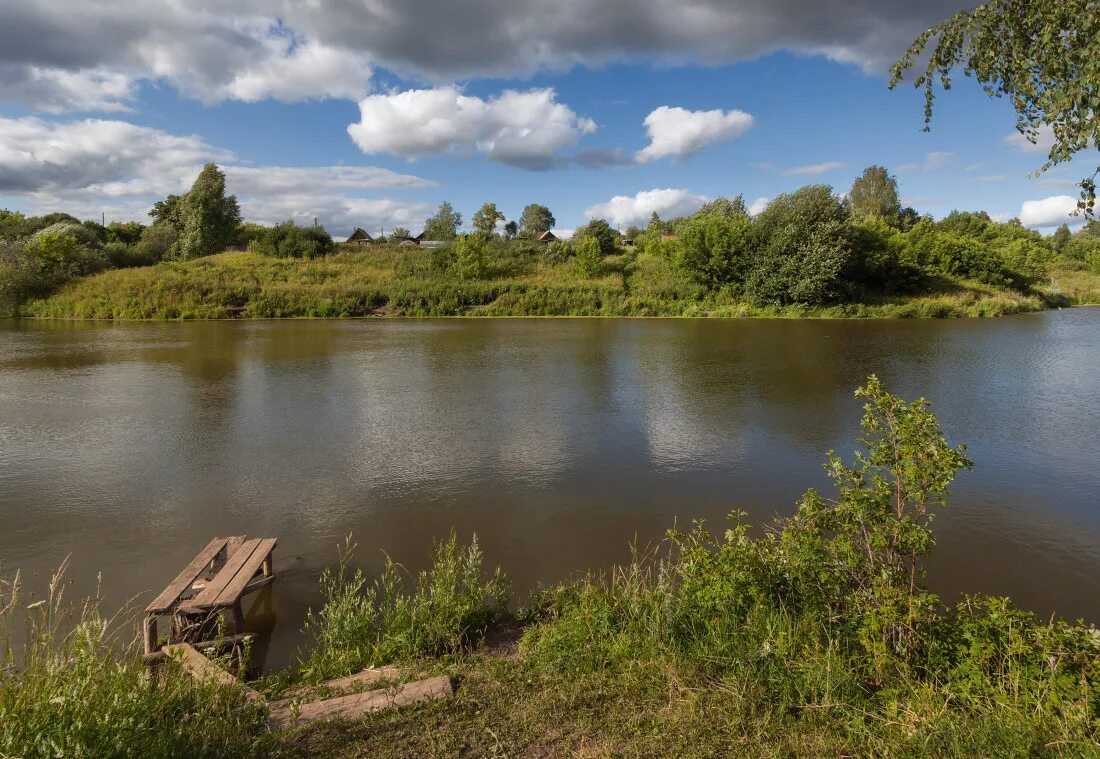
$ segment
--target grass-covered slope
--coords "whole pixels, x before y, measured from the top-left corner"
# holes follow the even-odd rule
[[[537,255],[511,255],[490,260],[483,278],[465,281],[437,261],[440,252],[410,248],[373,247],[362,251],[347,250],[318,259],[273,258],[250,253],[230,253],[184,262],[167,262],[148,267],[113,270],[75,281],[52,296],[24,304],[21,314],[34,317],[115,319],[176,319],[402,316],[717,316],[926,317],[995,316],[1040,310],[1054,303],[1100,302],[1100,277],[1083,270],[1052,272],[1053,290],[1028,294],[958,279],[941,279],[916,295],[868,296],[857,302],[818,307],[757,307],[722,290],[711,291],[689,280],[662,256],[629,254],[605,258],[602,273],[589,279],[579,275],[571,262],[555,263]]]

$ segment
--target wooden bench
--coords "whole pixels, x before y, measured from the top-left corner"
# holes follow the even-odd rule
[[[146,607],[143,634],[145,654],[150,656],[157,650],[157,618],[162,615],[172,616],[171,643],[180,643],[187,635],[187,619],[207,617],[226,611],[231,611],[233,634],[242,633],[244,620],[240,602],[242,597],[267,585],[274,579],[272,555],[277,539],[236,536],[211,540],[159,595]]]

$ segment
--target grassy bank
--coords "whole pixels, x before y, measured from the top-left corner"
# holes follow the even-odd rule
[[[1026,294],[966,280],[943,278],[929,283],[922,293],[902,296],[867,296],[856,302],[816,307],[757,307],[724,291],[710,291],[692,282],[661,256],[625,254],[605,258],[602,272],[593,279],[579,276],[571,262],[555,263],[537,255],[508,255],[489,260],[484,278],[465,281],[438,263],[438,251],[379,246],[315,259],[274,258],[247,253],[230,253],[184,262],[165,262],[155,266],[107,271],[74,282],[50,297],[25,304],[19,313],[32,317],[110,319],[187,319],[392,316],[648,316],[945,318],[969,316],[989,317],[1040,310],[1055,305],[1100,301],[1100,277],[1085,270],[1056,269],[1051,286]]]
[[[825,756],[1064,757],[1100,756],[1100,631],[1088,624],[1039,619],[1003,598],[972,596],[950,606],[920,584],[923,560],[933,547],[932,512],[947,506],[947,488],[955,473],[970,466],[964,448],[948,445],[925,402],[904,403],[871,378],[860,394],[866,401],[861,448],[850,464],[830,454],[826,463],[836,489],[830,498],[809,490],[790,517],[778,519],[756,536],[736,513],[724,534],[696,525],[622,566],[537,592],[524,608],[509,607],[507,582],[500,573],[487,573],[476,541],[463,547],[453,537],[438,546],[431,569],[411,578],[392,562],[373,580],[352,569],[350,543],[337,568],[322,575],[320,606],[307,617],[308,645],[299,665],[251,684],[270,698],[370,665],[397,662],[408,673],[449,674],[457,690],[454,699],[276,734],[264,730],[261,709],[247,704],[236,689],[195,685],[170,666],[156,688],[142,680],[134,652],[115,652],[98,613],[82,613],[74,633],[58,633],[59,603],[9,602],[0,618],[6,653],[0,677],[0,756],[197,756],[546,757]],[[19,661],[9,643],[14,624],[30,619],[31,643]]]

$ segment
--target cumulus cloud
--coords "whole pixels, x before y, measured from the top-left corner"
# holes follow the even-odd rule
[[[816,54],[881,72],[922,29],[957,10],[956,0],[851,0],[842,5],[798,0],[639,0],[610,4],[596,0],[399,0],[291,2],[287,0],[244,0],[229,5],[222,0],[146,0],[140,4],[121,0],[53,0],[49,3],[7,3],[0,31],[0,98],[52,110],[123,107],[141,81],[166,82],[187,96],[204,100],[277,98],[291,100],[326,97],[359,98],[366,94],[372,67],[380,65],[403,75],[417,75],[439,85],[476,76],[518,76],[544,69],[643,60],[658,63],[716,63],[749,59],[779,49]],[[74,87],[75,77],[90,86]]]
[[[770,199],[765,197],[759,197],[752,202],[748,207],[748,212],[751,216],[755,216],[765,210],[770,203]]]
[[[1082,223],[1082,219],[1072,215],[1077,208],[1078,198],[1065,195],[1060,195],[1037,200],[1025,201],[1022,205],[1019,217],[1023,225],[1029,228],[1050,227],[1064,224]]]
[[[390,153],[413,159],[448,153],[468,154],[480,151],[491,160],[530,170],[545,170],[559,164],[561,151],[573,147],[582,135],[596,131],[596,124],[590,119],[578,116],[571,108],[557,101],[554,89],[535,89],[524,92],[509,90],[489,99],[467,96],[455,87],[442,87],[368,96],[359,103],[361,117],[359,122],[349,125],[348,132],[361,151],[369,154]]]
[[[666,188],[641,191],[633,196],[616,196],[607,202],[595,205],[585,210],[584,214],[588,219],[599,218],[607,219],[613,226],[624,227],[633,224],[645,224],[654,212],[665,218],[687,215],[695,212],[707,200],[705,196],[693,194],[683,189]]]
[[[661,106],[650,113],[644,121],[650,144],[636,154],[638,162],[646,162],[666,157],[685,158],[696,153],[708,145],[732,141],[742,135],[753,126],[754,118],[748,113],[738,110],[689,111],[679,107]]]
[[[1024,152],[1048,154],[1053,146],[1055,139],[1053,131],[1050,127],[1043,125],[1038,130],[1035,143],[1031,141],[1023,133],[1013,132],[1002,139],[1007,145]]]
[[[250,101],[273,98],[291,101],[332,97],[354,99],[367,93],[372,70],[369,54],[356,47],[333,45],[283,23],[277,2],[244,2],[230,9],[215,0],[199,0],[185,5],[169,0],[152,0],[138,4],[110,1],[92,3],[61,0],[52,4],[24,3],[5,8],[4,25],[0,27],[0,98],[45,111],[86,110],[125,110],[141,81],[165,82],[186,96],[210,103],[226,99]]]
[[[845,167],[847,163],[834,161],[793,167],[781,171],[783,175],[817,175],[830,172]]]
[[[334,232],[348,226],[409,225],[423,220],[427,208],[423,203],[357,196],[360,192],[385,189],[406,190],[433,186],[430,180],[377,167],[352,166],[285,167],[240,165],[232,152],[214,146],[195,136],[182,136],[117,120],[84,119],[60,124],[35,118],[0,118],[0,194],[25,199],[28,212],[63,210],[82,218],[97,217],[101,211],[117,219],[143,219],[153,201],[168,194],[186,191],[205,162],[218,161],[226,173],[228,191],[239,195],[246,217],[265,224],[291,219],[304,222],[317,218]]]

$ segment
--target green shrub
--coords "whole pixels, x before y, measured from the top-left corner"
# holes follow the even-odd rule
[[[739,290],[752,262],[752,246],[751,221],[746,214],[715,214],[695,215],[679,227],[678,265],[696,282],[713,289],[732,283]]]
[[[396,564],[388,559],[381,575],[370,585],[360,569],[351,574],[349,567],[355,548],[349,536],[341,550],[337,571],[326,570],[321,579],[322,607],[307,614],[306,629],[316,643],[303,669],[308,678],[319,679],[345,674],[367,665],[458,651],[478,638],[488,626],[508,614],[509,588],[500,569],[487,578],[483,574],[483,557],[475,535],[470,544],[461,548],[453,531],[448,539],[436,545],[432,567],[420,573],[410,591],[406,591],[407,579]]]
[[[335,251],[335,244],[326,230],[321,226],[301,227],[289,220],[266,230],[255,244],[255,250],[263,255],[291,258],[315,258],[327,255]]]
[[[852,230],[849,221],[849,212],[827,185],[813,185],[776,198],[752,222],[757,251],[753,265],[746,279],[745,292],[758,305],[821,304],[840,299],[847,292],[843,274],[849,268],[853,252]]]
[[[480,279],[485,273],[486,262],[485,257],[486,246],[485,238],[477,234],[459,236],[452,247],[454,252],[454,264],[459,277],[465,280]]]
[[[545,258],[554,263],[565,263],[573,254],[571,242],[563,240],[554,240],[545,246]]]
[[[579,276],[590,278],[595,277],[602,269],[602,256],[599,242],[595,237],[584,236],[573,242],[575,252],[574,266]]]
[[[576,229],[573,235],[573,242],[578,242],[581,238],[590,237],[597,240],[601,255],[611,255],[618,251],[621,235],[617,230],[612,228],[606,220],[600,219],[594,219],[588,223]]]

